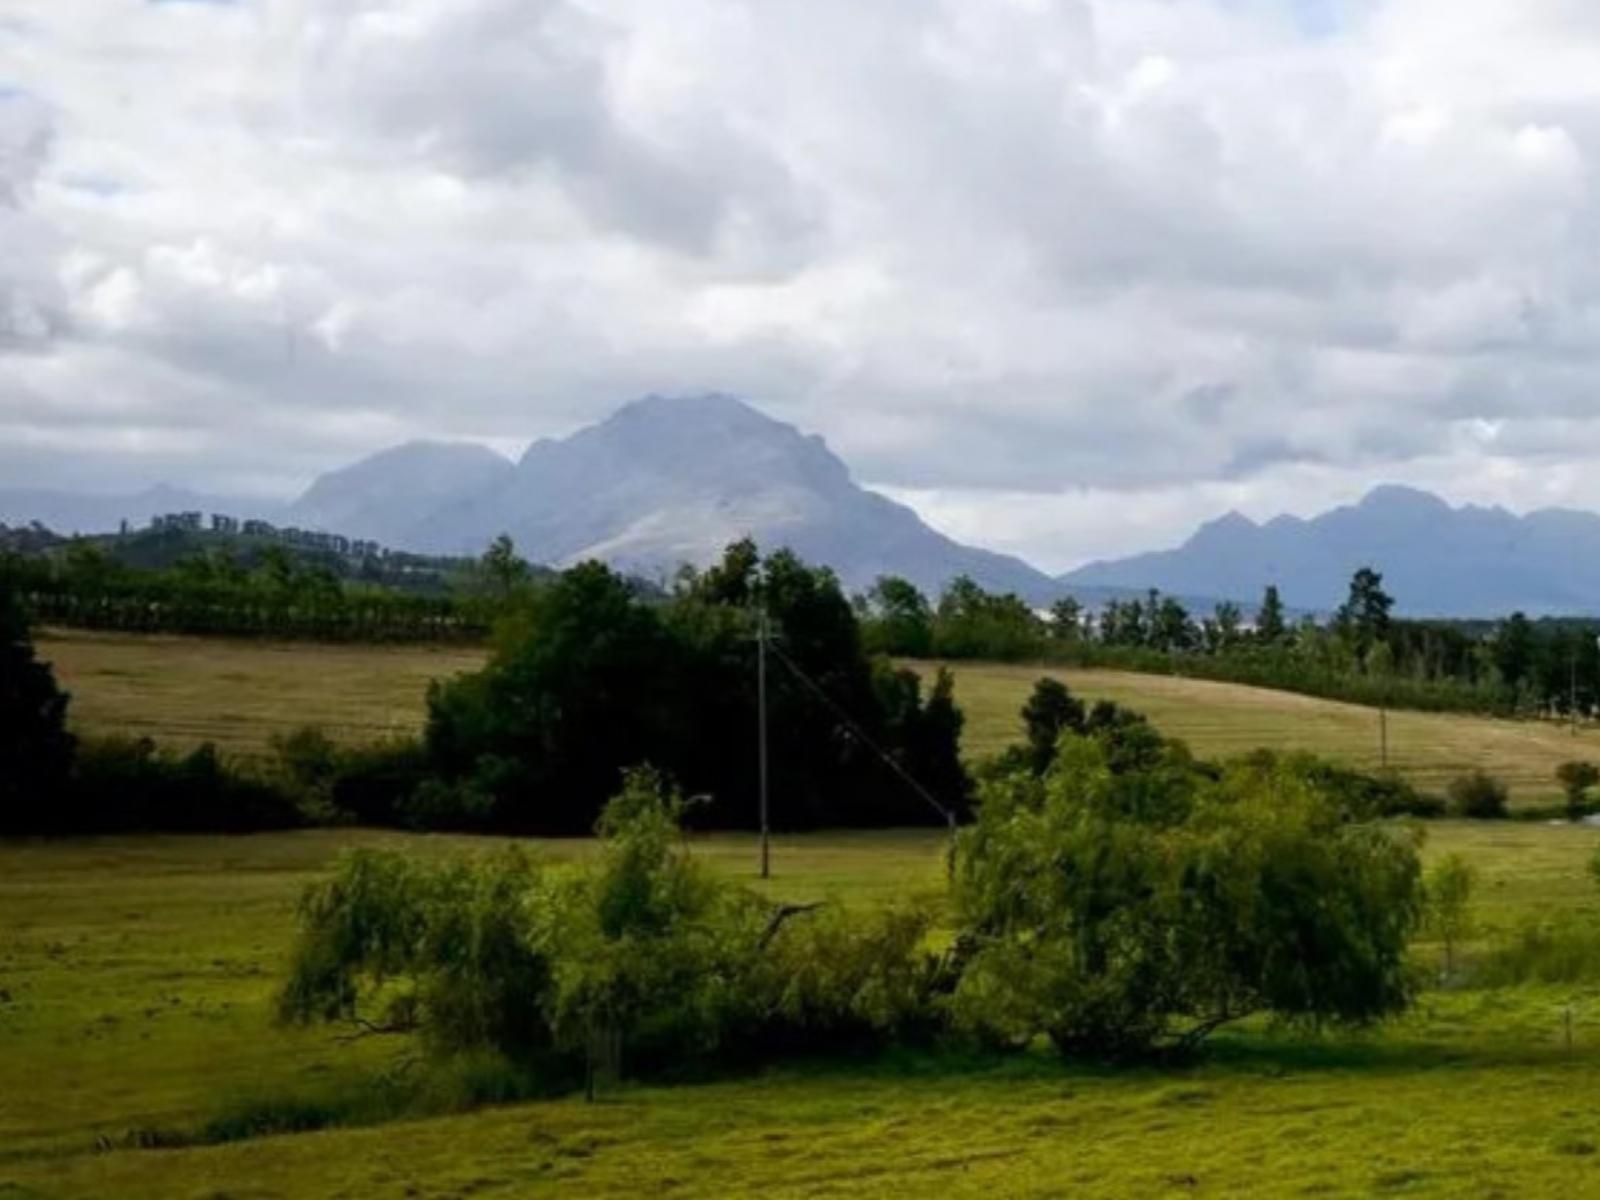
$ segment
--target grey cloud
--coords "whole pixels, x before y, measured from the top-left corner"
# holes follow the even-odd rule
[[[869,5],[850,0],[476,0],[156,7],[124,20],[47,0],[21,0],[5,37],[28,101],[0,100],[0,332],[0,426],[31,449],[0,457],[0,476],[57,454],[55,473],[117,470],[225,490],[231,478],[292,481],[407,436],[527,438],[563,433],[644,391],[734,391],[827,438],[868,479],[928,495],[959,492],[969,515],[985,493],[1094,491],[1097,522],[1160,512],[1164,531],[1193,504],[1281,502],[1314,474],[1317,496],[1343,496],[1374,478],[1471,479],[1487,461],[1507,480],[1531,463],[1572,501],[1586,497],[1584,459],[1599,442],[1600,233],[1600,109],[1592,90],[1593,6],[1558,0],[1509,7],[1498,0],[1373,0],[1312,40],[1271,5],[1090,0],[1024,5]]]

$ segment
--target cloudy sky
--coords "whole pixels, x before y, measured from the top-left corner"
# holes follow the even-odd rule
[[[1430,487],[1455,500],[1600,506],[1600,5],[1590,0],[883,0],[0,0],[0,484],[111,489],[163,480],[229,493],[288,494],[318,471],[410,437],[478,438],[514,453],[531,437],[565,433],[644,392],[728,390],[827,438],[865,481],[912,503],[942,529],[1055,567],[1169,543],[1221,510],[1313,512],[1388,479]]]

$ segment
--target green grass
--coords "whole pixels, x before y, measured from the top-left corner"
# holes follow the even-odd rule
[[[196,1129],[241,1096],[294,1098],[358,1085],[391,1061],[394,1048],[376,1041],[343,1046],[327,1032],[273,1029],[268,1004],[291,938],[294,898],[348,845],[392,845],[427,857],[480,853],[494,840],[345,830],[235,838],[156,837],[0,844],[0,1142],[0,1197],[636,1196],[770,1196],[1349,1195],[1507,1196],[1600,1194],[1600,1122],[1588,1101],[1600,1088],[1600,994],[1588,988],[1429,992],[1413,1016],[1378,1033],[1307,1038],[1255,1027],[1228,1036],[1193,1070],[1108,1073],[1060,1063],[1044,1053],[1006,1061],[931,1059],[816,1063],[671,1088],[625,1086],[596,1106],[569,1099],[515,1104],[474,1113],[178,1149],[132,1149],[130,1132]],[[1480,867],[1479,916],[1491,931],[1543,913],[1600,917],[1600,896],[1585,871],[1600,834],[1587,828],[1443,823],[1430,827],[1428,855],[1459,851]],[[770,895],[870,903],[942,892],[942,837],[928,831],[779,838]],[[695,842],[710,863],[754,883],[755,844],[749,837],[719,836]],[[579,841],[542,845],[557,860],[591,852]],[[1561,1010],[1575,1003],[1575,1046],[1565,1049]]]

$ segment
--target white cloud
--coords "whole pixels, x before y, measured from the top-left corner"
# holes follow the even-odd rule
[[[1059,565],[1167,542],[1227,506],[1262,515],[1348,499],[1381,478],[1415,482],[1463,499],[1594,504],[1592,456],[1600,446],[1600,269],[1594,163],[1600,155],[1600,10],[1583,0],[1369,0],[1331,29],[1270,0],[1040,0],[1002,5],[869,5],[850,0],[246,0],[231,4],[102,5],[89,0],[17,0],[0,33],[0,434],[0,481],[69,483],[71,474],[290,488],[319,470],[406,436],[466,436],[506,444],[567,430],[646,390],[733,390],[828,438],[865,477],[897,490],[957,533]]]

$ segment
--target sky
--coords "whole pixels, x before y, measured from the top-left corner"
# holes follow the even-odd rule
[[[291,495],[321,471],[409,438],[476,439],[515,454],[532,438],[564,435],[644,393],[728,391],[827,439],[862,481],[913,505],[941,530],[1055,568],[1172,544],[1220,512],[1312,514],[1389,480],[1430,488],[1457,502],[1600,507],[1600,4],[1578,0],[931,0],[0,0],[0,486],[124,489],[162,481],[230,494]]]

